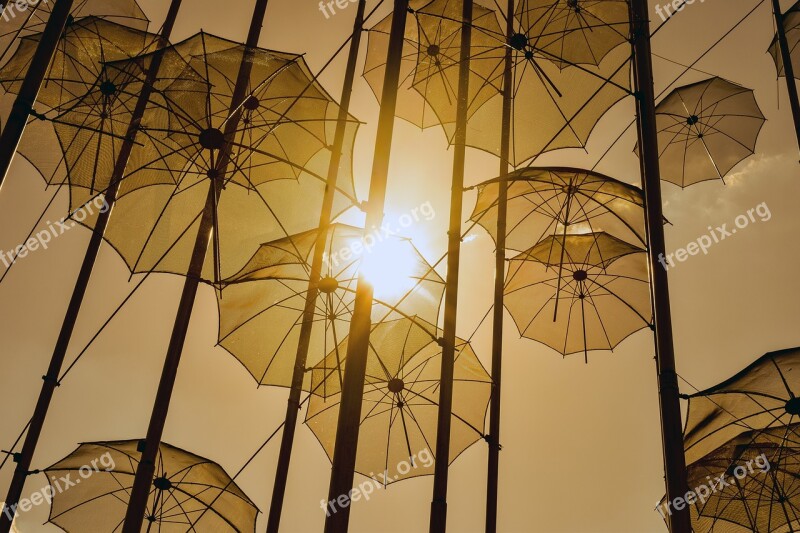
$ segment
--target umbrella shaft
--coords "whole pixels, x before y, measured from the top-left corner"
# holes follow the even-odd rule
[[[215,222],[221,183],[225,178],[230,162],[232,147],[231,142],[239,126],[241,115],[241,106],[247,94],[253,63],[249,60],[253,50],[257,47],[269,0],[256,0],[248,36],[231,99],[228,118],[225,127],[224,137],[226,141],[220,150],[216,166],[220,180],[211,180],[185,282],[149,425],[146,441],[137,469],[123,528],[123,533],[140,533],[155,468],[155,460],[160,444],[194,303]],[[215,233],[212,238],[219,239]]]
[[[370,332],[373,289],[361,275],[358,281],[353,313],[350,324],[348,349],[346,356],[347,364],[344,374],[329,488],[328,501],[349,496],[353,483]],[[378,123],[365,228],[380,227],[383,218],[396,107],[407,15],[408,0],[394,0],[394,7]],[[324,529],[325,533],[345,533],[349,527],[349,504],[327,517]]]
[[[452,184],[447,269],[442,352],[434,478],[433,496],[429,529],[431,533],[443,533],[446,529],[448,477],[449,473],[454,371],[457,317],[458,285],[460,269],[461,223],[463,212],[463,200],[468,112],[473,0],[463,0],[459,69],[459,76]]]
[[[667,499],[671,501],[676,498],[684,496],[688,490],[687,475],[683,445],[679,393],[675,363],[667,273],[658,263],[659,254],[665,253],[658,145],[656,125],[655,98],[650,43],[647,0],[631,0],[631,17],[634,59],[634,79],[636,87],[637,127],[639,142],[643,192],[645,198],[646,224],[655,332],[655,346],[658,376]],[[689,507],[671,514],[669,526],[671,533],[691,533]]]
[[[497,511],[499,475],[500,429],[502,365],[503,331],[504,319],[504,295],[507,213],[508,182],[501,179],[498,183],[498,214],[495,259],[495,276],[492,333],[492,392],[490,402],[490,417],[487,481],[486,524],[485,533],[497,533]],[[513,52],[511,47],[507,47],[505,55],[503,90],[503,111],[502,118],[500,176],[505,176],[509,171],[510,143],[510,130],[512,107],[513,65]],[[509,40],[514,33],[514,0],[508,0],[506,19],[507,26],[506,31]]]
[[[326,240],[331,219],[346,130],[348,125],[349,110],[363,28],[366,0],[360,0],[357,9],[348,58],[332,152],[327,176],[325,193],[318,226],[318,235],[315,245],[298,346],[293,373],[271,502],[267,527],[267,533],[278,533],[279,529],[297,421],[310,341],[319,291],[317,286],[320,281]]]

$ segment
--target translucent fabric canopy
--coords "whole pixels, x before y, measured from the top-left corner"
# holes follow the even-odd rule
[[[6,60],[19,42],[18,38],[43,31],[49,16],[53,1],[23,2],[24,8],[18,6],[18,2],[9,0],[2,3],[5,7],[0,28],[0,65]],[[143,31],[148,29],[149,21],[142,9],[135,0],[74,0],[68,24],[84,17],[94,16]]]
[[[442,348],[435,342],[436,328],[417,318],[406,318],[383,322],[373,326],[370,339],[356,463],[356,471],[386,484],[417,476],[432,474],[434,467]],[[492,386],[491,379],[468,343],[456,338],[450,452],[451,462],[483,436],[485,417]],[[345,339],[337,351],[333,352],[312,369],[312,394],[305,420],[323,447],[328,457],[332,459],[341,395],[341,379],[347,361],[341,361],[338,354],[346,353],[349,340]]]
[[[746,532],[766,533],[794,531],[800,523],[800,424],[745,432],[688,466],[688,482],[690,487],[699,488],[704,497],[691,506],[693,530],[697,533]],[[662,510],[666,502],[662,500]]]
[[[617,47],[605,56],[598,66],[565,65],[562,60],[536,48],[536,36],[522,31],[509,40],[502,34],[495,36],[497,43],[496,54],[503,57],[508,46],[512,47],[513,61],[513,87],[510,164],[516,168],[546,152],[564,148],[583,148],[600,119],[612,107],[630,93],[630,51],[624,46]],[[467,145],[500,156],[502,129],[497,121],[502,115],[502,95],[498,94],[471,116],[468,123]],[[454,133],[454,127],[448,127],[450,138]]]
[[[707,455],[727,442],[748,431],[766,430],[800,423],[800,400],[796,399],[800,391],[800,348],[792,348],[765,354],[733,377],[704,391],[688,396],[689,403],[684,438],[687,464]]]
[[[314,230],[263,244],[240,272],[228,280],[218,299],[220,319],[219,343],[239,360],[260,384],[290,387],[309,282],[311,263],[319,230]],[[370,279],[374,276],[375,296],[373,304],[373,322],[417,315],[432,322],[437,320],[444,290],[444,281],[407,238],[391,237],[381,242],[364,239],[363,229],[334,223],[326,232],[323,268],[309,349],[310,366],[333,352],[343,359],[345,352],[338,352],[340,343],[348,333],[354,304],[356,284],[360,272]],[[309,389],[311,376],[307,373],[304,388]]]
[[[710,180],[723,179],[739,163],[754,153],[758,137],[765,120],[756,100],[753,91],[719,78],[712,78],[676,89],[660,102],[656,108],[660,165],[662,179],[683,187]]]
[[[790,51],[790,55],[794,69],[795,77],[800,76],[800,2],[797,2],[783,14],[784,28],[788,42]],[[776,65],[779,77],[785,76],[783,61],[779,46],[777,34],[770,45],[769,52]]]
[[[540,342],[565,355],[582,352],[588,360],[588,350],[611,350],[633,333],[649,326],[652,318],[646,253],[641,249],[603,232],[594,234],[555,236],[548,237],[532,248],[511,259],[505,285],[505,304],[522,336]]]
[[[406,27],[396,115],[421,128],[455,123],[462,33],[462,2],[457,0],[412,1]],[[500,92],[502,84],[502,56],[497,53],[498,42],[496,37],[501,31],[494,11],[476,4],[473,8],[472,39],[470,54],[470,77],[469,114],[473,113],[488,100]],[[378,100],[381,98],[392,17],[391,13],[368,31],[367,55],[363,75]]]
[[[603,231],[637,245],[644,245],[645,231],[643,200],[641,189],[595,172],[578,169],[551,167],[524,167],[504,176],[485,182],[478,186],[478,198],[470,220],[479,224],[496,240],[499,196],[499,183],[507,182],[507,223],[506,248],[523,252],[547,236],[556,233],[598,232]]]
[[[596,124],[606,111],[630,92],[630,53],[624,45],[605,51],[612,39],[597,27],[585,33],[597,57],[606,58],[597,65],[576,65],[569,62],[572,55],[581,56],[586,50],[586,44],[576,45],[574,23],[559,16],[544,28],[535,15],[542,6],[537,2],[522,0],[519,13],[530,26],[522,25],[510,40],[498,22],[495,12],[475,5],[470,54],[470,91],[467,145],[500,156],[502,131],[498,119],[502,114],[502,91],[506,49],[512,48],[514,73],[511,162],[515,167],[545,152],[561,148],[584,146]],[[420,2],[412,6],[413,12],[407,25],[403,72],[404,88],[414,87],[417,95],[401,88],[397,115],[422,127],[442,124],[451,143],[454,138],[458,68],[460,57],[461,2],[457,0],[436,0],[427,4]],[[387,18],[370,32],[370,46],[364,75],[377,95],[382,83],[391,19]],[[610,33],[625,32],[624,28],[613,22]]]
[[[254,504],[219,465],[209,460],[162,442],[156,460],[156,473],[150,492],[142,531],[187,532],[254,531],[258,510]],[[137,450],[138,440],[84,443],[68,456],[45,470],[54,493],[49,522],[67,531],[121,532],[137,466],[142,453]],[[64,489],[66,475],[76,484]]]
[[[73,21],[63,33],[52,62],[47,72],[35,106],[43,120],[32,120],[19,147],[19,153],[33,164],[48,183],[62,184],[66,181],[65,171],[70,171],[78,154],[90,167],[91,180],[95,181],[98,173],[97,159],[107,157],[126,134],[132,108],[138,95],[131,92],[124,94],[103,68],[102,62],[132,58],[154,47],[158,42],[158,36],[93,16]],[[0,70],[0,87],[15,95],[20,88],[42,34],[33,34],[21,39],[15,53]],[[7,97],[4,102],[9,107],[13,99]],[[42,146],[53,147],[45,150]]]
[[[236,275],[260,244],[314,227],[319,214],[339,107],[314,78],[301,56],[257,48],[246,55],[251,67],[247,95],[233,116],[229,116],[233,89],[245,51],[244,46],[202,32],[165,50],[159,76],[159,95],[152,99],[143,123],[141,144],[132,156],[105,236],[134,273],[156,271],[185,275],[212,186],[216,195],[213,212],[213,253],[206,254],[201,280],[215,282]],[[341,207],[355,203],[352,184],[351,157],[357,121],[349,119],[337,203]],[[110,63],[106,67],[125,79],[144,80],[153,53],[132,60]],[[91,197],[96,188],[72,187],[73,210]],[[236,126],[232,132],[224,133],[230,122]]]
[[[597,66],[609,52],[618,46],[627,42],[630,34],[630,14],[627,0],[577,0],[573,1],[551,0],[523,0],[517,3],[516,18],[524,32],[533,37],[532,47],[561,60],[564,67],[570,64],[585,64]]]

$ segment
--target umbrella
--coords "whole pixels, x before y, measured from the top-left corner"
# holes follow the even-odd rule
[[[159,80],[174,96],[167,94],[151,100],[150,122],[142,126],[148,144],[133,156],[104,238],[119,252],[133,273],[157,271],[186,275],[211,187],[219,189],[213,205],[213,254],[207,254],[198,279],[215,282],[236,274],[261,243],[309,228],[319,210],[338,106],[314,79],[301,56],[256,48],[249,60],[252,68],[239,120],[230,119],[233,86],[246,47],[202,32],[166,50]],[[131,60],[111,63],[106,67],[129,76],[145,76],[149,55]],[[340,179],[340,201],[346,204],[354,202],[351,173]],[[73,188],[73,204],[82,205],[91,190]],[[357,122],[353,118],[344,153],[351,153]],[[221,182],[219,167],[228,160],[229,171]],[[228,140],[223,129],[236,125]],[[342,165],[348,171],[349,158]]]
[[[156,460],[156,476],[150,489],[145,520],[147,524],[146,531],[184,532],[189,531],[255,531],[258,510],[255,505],[219,465],[209,460],[165,443],[161,443]],[[136,468],[141,456],[138,450],[139,440],[83,443],[72,453],[44,471],[50,481],[53,498],[49,521],[67,531],[121,531]]]
[[[765,121],[754,96],[753,91],[719,78],[713,78],[675,89],[659,103],[656,109],[659,147],[660,152],[659,161],[663,180],[685,187],[704,181],[722,179],[739,163],[754,153],[758,136]]]
[[[17,1],[8,0],[3,2],[2,18],[3,22],[0,26],[0,65],[6,59],[17,43],[17,39],[33,33],[38,33],[43,30],[51,12],[52,2],[41,0],[34,2],[25,2],[19,6]],[[75,21],[87,16],[94,16],[143,31],[149,27],[149,21],[141,8],[135,0],[76,0],[73,5],[69,22]]]
[[[381,483],[386,484],[412,477],[433,473],[433,461],[423,465],[415,460],[426,454],[432,455],[435,448],[442,348],[435,342],[436,327],[417,318],[404,318],[379,323],[373,326],[370,339],[356,463],[356,471],[370,477],[381,472]],[[491,390],[491,380],[467,341],[457,339],[454,375],[451,446],[451,461],[482,437],[486,411]],[[312,394],[305,421],[320,442],[328,456],[332,459],[341,393],[341,378],[337,369],[338,353],[332,352],[312,370]],[[337,352],[345,353],[348,339],[344,339]],[[403,463],[410,463],[414,466],[408,470]]]
[[[102,62],[133,58],[158,43],[158,36],[91,15],[75,21],[68,26],[61,38],[55,55],[38,96],[37,103],[45,107],[37,116],[42,120],[33,121],[28,127],[19,148],[19,153],[33,164],[48,183],[64,183],[64,169],[70,176],[78,165],[86,165],[89,183],[94,183],[98,176],[110,176],[113,168],[115,150],[126,133],[142,85],[131,87],[114,73],[109,74],[102,66]],[[19,90],[42,34],[34,34],[22,38],[16,51],[0,71],[0,86],[14,95]],[[101,185],[97,189],[102,191],[108,183],[101,178]],[[60,147],[53,150],[41,150],[42,146]]]
[[[508,175],[490,180],[477,186],[478,198],[470,220],[482,226],[496,242],[499,194],[499,183],[507,183],[507,214],[506,249],[523,251],[550,234],[581,230],[593,232],[604,231],[629,242],[644,245],[644,216],[642,192],[639,188],[592,171],[578,169],[551,167],[527,167],[516,170]]]
[[[511,259],[505,287],[505,304],[522,336],[541,342],[566,356],[583,351],[588,362],[588,350],[611,350],[631,334],[650,325],[652,313],[650,298],[646,252],[605,232],[593,234],[554,236],[548,237],[532,248]],[[567,311],[556,314],[555,310],[560,301]]]
[[[783,18],[784,28],[792,59],[792,65],[796,74],[800,73],[800,54],[797,49],[800,42],[800,2],[797,2],[783,14]],[[783,61],[777,35],[773,40],[768,50],[776,65],[779,76],[785,76]]]
[[[730,440],[747,431],[763,430],[790,425],[800,421],[800,400],[796,395],[800,390],[800,348],[791,348],[765,354],[746,368],[727,380],[706,390],[688,396],[688,410],[684,435],[687,462],[691,463],[708,454]]]
[[[263,244],[240,272],[228,281],[218,299],[220,319],[220,344],[238,359],[260,384],[290,386],[303,315],[306,293],[309,289],[310,264],[320,230],[311,231]],[[319,293],[313,319],[315,323],[309,347],[309,354],[318,354],[312,364],[331,352],[344,359],[337,347],[348,333],[355,297],[355,287],[360,271],[370,278],[377,278],[373,317],[377,321],[389,317],[418,315],[429,321],[436,321],[444,289],[444,282],[408,239],[393,236],[379,242],[373,233],[363,239],[363,229],[334,223],[326,231],[322,277],[318,285]],[[306,374],[306,389],[310,382],[310,375]]]
[[[687,467],[689,486],[698,497],[692,498],[691,512],[694,532],[699,533],[749,531],[760,533],[782,532],[795,530],[800,520],[800,425],[794,424],[762,430],[745,432]],[[658,511],[666,516],[670,510],[663,499]]]
[[[454,0],[416,0],[409,11],[404,42],[396,115],[423,129],[437,125],[455,126],[462,26],[461,19],[462,2]],[[498,44],[496,37],[501,31],[494,11],[475,4],[473,10],[470,67],[469,115],[500,91],[501,81],[502,58],[496,51]],[[383,83],[392,16],[391,13],[368,31],[368,48],[363,75],[379,102]]]
[[[510,161],[516,166],[546,151],[569,147],[583,147],[598,120],[611,107],[629,93],[629,52],[621,46],[606,55],[599,66],[564,65],[564,59],[551,51],[576,31],[563,28],[561,32],[542,29],[539,21],[525,18],[532,27],[522,26],[510,40],[497,22],[495,13],[476,5],[470,58],[470,91],[467,145],[501,156],[501,128],[497,128],[497,118],[502,116],[502,86],[505,50],[511,46],[514,56],[514,105]],[[415,23],[407,28],[404,68],[397,115],[422,127],[441,124],[451,143],[456,134],[455,111],[460,35],[460,3],[453,0],[437,0],[426,5],[419,3],[412,14]],[[383,76],[389,18],[370,31],[370,51],[365,76],[376,93]],[[585,28],[579,32],[592,43],[594,38],[593,28]],[[539,38],[548,45],[546,50],[538,48]]]
[[[522,28],[535,37],[532,47],[560,59],[563,66],[570,64],[587,64],[597,66],[610,51],[622,44],[628,42],[630,21],[629,6],[627,0],[524,0],[517,3],[516,17]]]

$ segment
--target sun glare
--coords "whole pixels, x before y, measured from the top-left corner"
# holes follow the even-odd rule
[[[396,300],[414,287],[417,280],[412,278],[417,264],[417,259],[409,243],[396,239],[391,239],[378,243],[370,250],[364,252],[360,272],[364,277],[374,288],[375,298],[384,301]]]

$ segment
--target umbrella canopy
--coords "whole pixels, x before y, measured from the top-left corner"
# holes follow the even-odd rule
[[[142,53],[147,46],[157,42],[158,36],[93,16],[74,21],[65,28],[37,99],[37,103],[56,109],[66,109],[86,92],[87,88],[104,80],[97,81],[102,71],[102,62],[129,59]],[[42,34],[38,33],[21,38],[18,48],[0,71],[0,86],[6,91],[17,95]]]
[[[371,331],[357,454],[356,471],[370,477],[382,473],[381,483],[387,484],[407,478],[433,473],[433,460],[420,464],[426,454],[431,458],[435,449],[442,348],[435,341],[436,327],[417,318],[406,318],[376,324]],[[450,456],[452,460],[482,437],[486,411],[492,386],[490,377],[467,342],[457,338],[455,356]],[[341,395],[341,378],[347,362],[339,360],[339,353],[346,353],[347,342],[345,338],[337,352],[333,352],[312,369],[312,395],[305,421],[322,445],[328,456],[332,459]]]
[[[676,89],[660,102],[656,109],[659,147],[660,153],[659,157],[662,179],[683,187],[710,180],[723,179],[739,163],[754,153],[757,140],[765,119],[757,103],[753,91],[719,78],[712,78]]]
[[[630,52],[625,45],[617,47],[607,54],[598,66],[568,64],[565,59],[548,51],[560,45],[560,40],[571,33],[559,34],[522,26],[510,39],[502,33],[495,35],[498,56],[503,58],[508,47],[513,49],[513,72],[511,142],[510,164],[516,167],[546,152],[563,148],[583,148],[600,118],[613,106],[630,93]],[[500,156],[502,130],[497,127],[497,117],[502,116],[503,95],[499,93],[471,116],[468,126],[467,141],[470,146]],[[548,50],[538,48],[542,31],[547,38]]]
[[[496,240],[499,194],[499,183],[507,182],[507,219],[506,248],[518,251],[526,250],[547,236],[554,233],[587,231],[592,232],[604,231],[632,243],[644,245],[645,235],[643,200],[641,189],[595,172],[586,170],[554,167],[526,167],[515,171],[508,175],[485,182],[478,186],[478,199],[470,219],[479,224]]]
[[[255,531],[258,510],[254,504],[217,463],[162,442],[156,460],[156,476],[150,490],[145,520],[146,531],[185,532]],[[52,487],[54,496],[49,521],[67,531],[121,531],[136,470],[141,454],[137,449],[139,440],[83,443],[71,454],[45,470]],[[77,483],[67,486],[66,478]]]
[[[532,248],[511,259],[505,286],[505,304],[522,336],[541,342],[566,356],[575,353],[583,352],[587,358],[589,350],[611,350],[631,334],[650,325],[652,314],[646,252],[641,249],[603,232],[594,234],[555,236],[548,237]]]
[[[783,14],[783,18],[784,28],[788,42],[795,74],[800,76],[800,43],[800,2],[797,2]],[[785,76],[783,61],[777,36],[777,34],[770,45],[769,52],[776,65],[779,76]]]
[[[40,116],[47,120],[31,122],[19,147],[19,153],[33,164],[48,183],[65,183],[64,171],[73,171],[76,165],[83,164],[88,166],[85,172],[90,183],[112,171],[104,166],[115,164],[112,155],[126,133],[133,108],[142,87],[127,87],[115,73],[109,74],[103,67],[102,62],[133,58],[159,43],[158,36],[93,16],[74,21],[65,29],[37,99],[37,104],[44,107]],[[34,34],[21,39],[16,52],[0,70],[0,87],[15,95],[19,89],[42,34]],[[59,147],[51,150],[42,150],[42,146]]]
[[[800,348],[793,348],[767,353],[731,378],[704,391],[688,396],[689,403],[684,437],[687,462],[693,462],[710,453],[730,440],[747,431],[763,430],[785,426],[800,422],[800,400],[796,396],[800,391]]]
[[[338,106],[316,81],[301,56],[259,48],[247,53],[251,66],[247,97],[238,112],[235,131],[225,134],[236,77],[245,54],[245,46],[203,32],[159,53],[165,54],[158,81],[170,92],[150,100],[152,122],[144,124],[145,146],[133,154],[104,238],[119,252],[133,273],[156,271],[186,275],[201,219],[208,204],[210,189],[214,186],[217,197],[213,207],[213,253],[207,255],[200,278],[213,283],[236,274],[261,243],[313,227],[321,204]],[[108,68],[143,80],[152,54],[135,59],[107,64]],[[345,206],[355,202],[349,156],[343,158],[338,201]],[[357,122],[352,118],[343,153],[351,155]],[[93,191],[73,188],[73,207],[86,201]],[[228,167],[223,180],[221,167]]]
[[[52,2],[43,0],[20,3],[15,1],[8,0],[1,3],[4,7],[0,16],[4,20],[0,26],[0,65],[5,60],[16,45],[19,37],[43,31],[50,14]],[[73,5],[68,24],[84,17],[94,16],[143,31],[149,27],[149,21],[142,9],[135,0],[76,0]]]
[[[526,33],[535,37],[533,47],[561,60],[563,66],[570,64],[587,64],[597,66],[610,51],[628,41],[630,33],[630,14],[627,0],[529,0],[518,2],[516,12],[517,20]]]
[[[290,386],[301,325],[313,254],[319,230],[314,230],[263,244],[239,273],[226,282],[225,288],[218,298],[220,317],[220,344],[239,360],[260,384]],[[335,223],[326,230],[325,253],[309,351],[314,364],[330,353],[344,358],[344,352],[339,352],[339,344],[347,336],[355,298],[355,287],[360,272],[374,283],[373,321],[417,315],[430,322],[437,319],[444,290],[444,281],[428,263],[408,239],[390,237],[380,242],[372,233],[365,239],[363,229]],[[306,374],[305,389],[310,385],[311,376]]]
[[[405,34],[396,115],[421,128],[446,124],[455,127],[462,27],[462,2],[458,0],[418,0],[411,3]],[[497,53],[498,42],[496,37],[501,31],[495,12],[475,4],[473,10],[470,68],[469,114],[473,113],[482,105],[500,91],[502,84],[502,56]],[[368,31],[368,49],[363,75],[379,102],[381,97],[392,18],[390,14]]]
[[[693,491],[703,497],[691,506],[693,529],[697,533],[745,532],[766,533],[790,531],[795,529],[800,521],[800,424],[746,432],[688,466],[688,482]],[[666,502],[662,500],[661,511],[664,515]]]
[[[576,32],[565,24],[544,28],[538,18],[524,18],[532,27],[521,26],[516,34],[509,39],[499,25],[494,12],[476,5],[469,62],[471,73],[467,145],[500,156],[502,129],[497,127],[497,118],[502,116],[502,85],[505,53],[510,46],[513,50],[514,90],[511,163],[516,166],[547,151],[569,147],[583,147],[597,122],[607,110],[630,92],[629,51],[622,46],[609,53],[599,53],[606,58],[598,66],[565,64],[566,58],[552,52],[568,42]],[[414,8],[414,24],[407,25],[404,81],[413,91],[400,92],[398,116],[424,127],[438,123],[442,125],[449,140],[453,141],[456,129],[455,112],[460,39],[461,3],[455,0],[436,0],[426,5],[419,1]],[[389,19],[385,19],[370,35],[370,48],[373,61],[368,61],[365,75],[376,93],[383,76]],[[594,28],[583,35],[594,48],[596,36],[603,32]],[[537,3],[523,0],[520,9],[523,14],[537,8]],[[546,49],[538,48],[538,42],[546,44]]]

